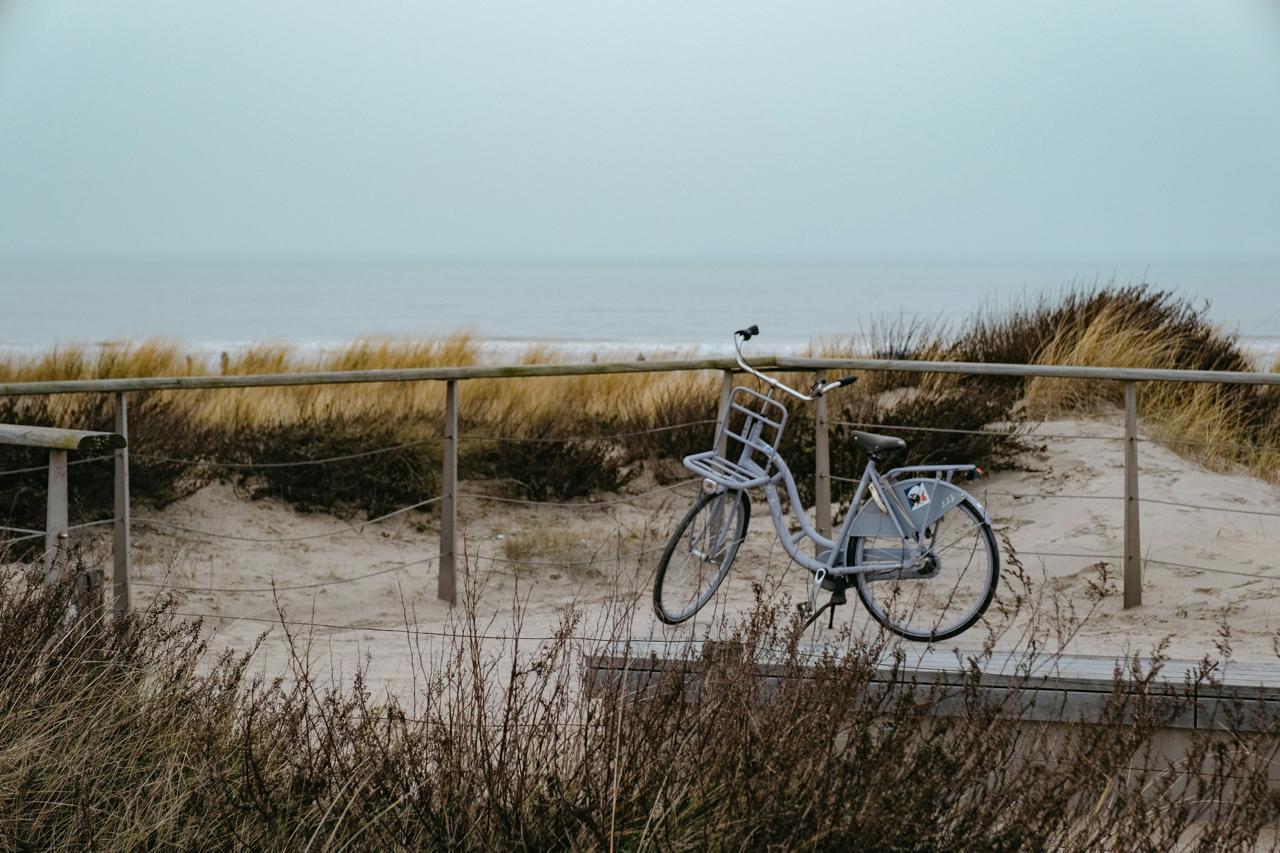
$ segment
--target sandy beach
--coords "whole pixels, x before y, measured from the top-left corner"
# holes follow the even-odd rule
[[[1144,567],[1143,606],[1125,611],[1121,601],[1122,448],[1120,416],[1050,421],[1037,427],[1017,469],[967,484],[988,509],[998,535],[1025,569],[1039,626],[1058,626],[1069,634],[1062,651],[1094,655],[1145,654],[1167,639],[1167,654],[1177,658],[1220,657],[1221,626],[1229,625],[1232,660],[1273,662],[1280,623],[1280,574],[1275,569],[1280,519],[1262,514],[1280,509],[1280,489],[1249,475],[1213,472],[1155,442],[1142,442],[1140,457]],[[245,650],[267,633],[255,664],[264,675],[282,672],[289,661],[280,614],[309,641],[315,664],[342,678],[364,663],[374,681],[392,687],[407,683],[416,658],[443,646],[441,636],[461,615],[436,598],[438,523],[431,514],[411,513],[368,526],[322,514],[302,514],[274,500],[250,500],[227,484],[214,484],[159,513],[137,512],[134,559],[135,600],[141,607],[171,595],[180,613],[204,616],[212,647]],[[533,638],[549,636],[571,608],[580,612],[576,635],[617,635],[621,608],[627,608],[630,636],[649,638],[711,635],[753,605],[756,584],[773,600],[797,602],[806,595],[806,574],[783,554],[762,501],[757,501],[747,542],[716,598],[690,623],[670,629],[653,618],[649,601],[653,572],[669,531],[693,498],[695,484],[679,482],[679,466],[662,462],[663,484],[648,470],[621,494],[595,495],[592,505],[525,504],[470,496],[461,502],[467,587],[479,623],[493,636],[514,636]],[[1008,624],[993,606],[982,623],[943,646],[976,651],[994,630],[1002,647],[1017,646],[1032,615],[1028,607]],[[808,637],[815,643],[837,640],[844,626],[855,634],[876,629],[857,601],[837,612],[836,630],[813,628]],[[1017,586],[1006,552],[999,600],[1009,602]],[[463,482],[463,492],[501,497],[501,483]],[[107,543],[86,542],[88,562],[108,563]]]

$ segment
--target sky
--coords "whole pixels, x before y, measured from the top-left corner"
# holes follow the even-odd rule
[[[480,2],[267,0],[0,0],[0,257],[107,257],[744,258],[1091,258],[1148,261],[1280,258],[1280,7],[1262,0],[1075,2],[754,2],[747,0]]]

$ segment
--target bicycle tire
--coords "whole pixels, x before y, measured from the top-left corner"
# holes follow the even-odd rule
[[[936,642],[952,638],[969,629],[983,616],[993,600],[999,581],[1000,557],[994,534],[984,515],[971,500],[963,500],[947,511],[943,518],[958,510],[966,513],[973,522],[977,535],[976,541],[983,545],[988,558],[981,592],[975,597],[976,605],[956,624],[948,626],[945,630],[921,630],[904,625],[901,619],[895,619],[871,590],[873,572],[856,574],[854,586],[863,605],[875,620],[890,631],[909,640],[924,642]],[[857,538],[850,541],[849,546],[856,562],[863,562],[866,539]],[[915,582],[923,584],[937,580],[936,576]]]
[[[663,552],[655,576],[653,592],[654,610],[659,620],[668,625],[679,624],[691,618],[709,601],[725,578],[747,533],[750,517],[750,499],[744,491],[735,491],[702,495],[680,521]],[[673,602],[664,602],[664,592],[678,599],[679,595],[674,589],[676,582],[671,564],[687,534],[697,533],[695,525],[700,515],[717,500],[735,500],[733,506],[737,516],[737,531],[732,540],[724,542],[714,553],[723,553],[718,566],[704,581],[695,579],[696,596],[691,597],[690,604],[675,611],[667,605]],[[694,553],[695,562],[705,564],[709,562]],[[722,531],[718,529],[715,535],[720,536]]]

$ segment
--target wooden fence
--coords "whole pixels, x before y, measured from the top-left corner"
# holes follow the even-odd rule
[[[737,362],[715,358],[553,365],[484,365],[463,367],[367,370],[253,375],[173,377],[0,383],[0,396],[89,393],[115,395],[115,434],[128,440],[128,394],[137,392],[276,387],[390,382],[442,382],[446,383],[439,575],[437,591],[440,598],[455,604],[457,588],[458,415],[461,384],[469,380],[689,371],[720,371],[723,379],[717,427],[724,425]],[[761,370],[812,373],[819,379],[832,371],[881,371],[1086,380],[1123,383],[1125,408],[1123,548],[1124,607],[1141,605],[1141,588],[1137,384],[1147,382],[1280,385],[1280,373],[972,363],[904,360],[765,357],[753,362]],[[123,444],[115,448],[113,579],[116,610],[129,608],[129,576],[130,524],[128,447]],[[825,399],[815,403],[816,522],[820,532],[831,535],[830,423]]]

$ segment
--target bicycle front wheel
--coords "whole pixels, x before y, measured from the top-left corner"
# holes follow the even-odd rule
[[[927,549],[922,565],[895,570],[875,571],[856,574],[857,594],[873,618],[892,631],[910,640],[930,642],[945,640],[962,633],[979,620],[991,602],[998,582],[999,556],[993,532],[980,511],[967,501],[960,501],[929,527],[923,544]],[[905,542],[899,538],[861,537],[850,542],[856,564],[903,562],[906,558]]]
[[[750,514],[750,502],[744,491],[728,491],[716,494],[703,494],[681,521],[663,552],[656,574],[653,593],[655,611],[659,619],[666,624],[678,624],[690,618],[709,601],[727,574],[746,535]]]

